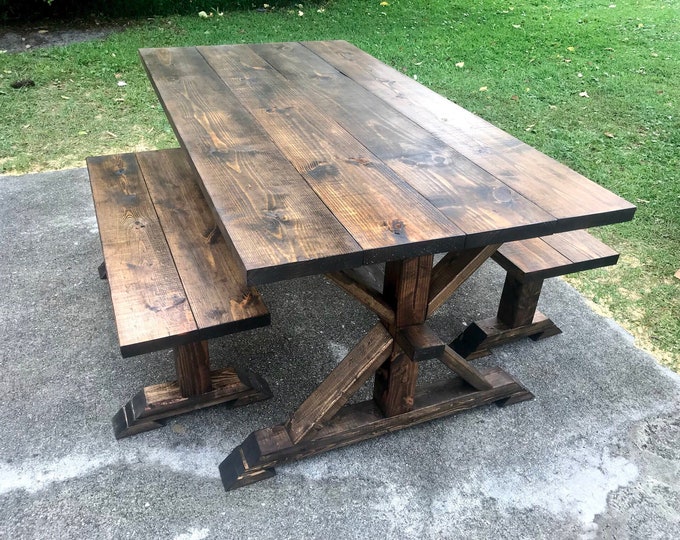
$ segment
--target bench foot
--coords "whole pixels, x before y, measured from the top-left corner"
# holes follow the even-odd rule
[[[163,427],[165,419],[196,410],[220,404],[229,404],[229,406],[240,406],[270,398],[272,394],[265,380],[258,375],[247,370],[237,370],[233,368],[210,371],[211,391],[183,398],[177,381],[145,387],[118,411],[112,419],[115,437],[119,439],[147,431]]]
[[[450,345],[461,357],[468,359],[474,359],[489,355],[491,348],[527,337],[537,340],[560,334],[561,330],[547,317],[540,312],[536,310],[532,322],[527,325],[512,327],[504,323],[496,317],[472,323]]]
[[[108,279],[106,264],[107,263],[103,262],[99,265],[98,270],[98,274],[100,278],[100,279],[104,280]]]
[[[425,386],[417,390],[412,410],[386,418],[374,400],[343,406],[337,414],[314,429],[298,442],[294,443],[285,424],[262,429],[252,433],[218,466],[224,487],[228,491],[266,479],[274,475],[274,467],[279,464],[292,461],[382,435],[424,422],[458,413],[473,408],[502,400],[508,404],[533,397],[525,388],[504,371],[498,368],[479,371],[490,384],[490,389],[477,391],[459,377],[445,382]]]

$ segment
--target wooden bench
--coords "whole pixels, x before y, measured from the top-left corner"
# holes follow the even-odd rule
[[[112,420],[117,439],[161,426],[160,420],[200,408],[228,402],[238,406],[272,396],[265,381],[249,371],[230,368],[211,371],[207,339],[270,324],[270,315],[257,290],[246,286],[234,259],[195,180],[195,174],[181,149],[168,150],[88,158],[87,162],[104,257],[100,275],[108,278],[121,353],[125,357],[170,348],[174,349],[177,380],[144,388],[119,410]]]
[[[585,231],[579,230],[544,237],[512,242],[502,245],[493,256],[494,260],[505,269],[507,273],[496,317],[473,323],[451,343],[451,347],[461,356],[468,359],[478,358],[490,354],[490,348],[528,336],[536,340],[560,334],[561,330],[547,317],[536,309],[544,279],[585,270],[616,264],[619,255],[608,246]]]

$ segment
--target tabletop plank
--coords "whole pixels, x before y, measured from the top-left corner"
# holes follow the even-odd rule
[[[630,220],[636,210],[633,205],[560,163],[517,139],[350,44],[343,41],[327,42],[304,42],[305,46],[343,73],[437,137],[482,167],[501,181],[557,218],[556,230],[560,231]]]
[[[323,101],[319,105],[349,132],[466,233],[466,248],[474,248],[496,242],[504,242],[533,236],[551,234],[555,229],[555,217],[534,204],[464,156],[394,109],[390,105],[344,75],[300,43],[282,43],[278,44],[257,44],[250,47],[287,79],[298,92],[314,92],[315,99]]]
[[[184,150],[178,148],[173,150],[136,153],[139,167],[145,178],[162,178],[163,182],[147,180],[146,184],[154,204],[156,213],[173,256],[174,262],[197,325],[204,339],[223,335],[226,330],[247,329],[269,317],[269,313],[257,290],[247,286],[235,278],[238,271],[233,258],[229,256],[225,242],[198,186]]]
[[[361,265],[363,261],[362,249],[317,196],[302,177],[276,147],[271,139],[231,93],[195,48],[140,49],[142,61],[179,140],[188,152],[202,183],[201,187],[215,213],[224,235],[243,263],[242,271],[247,282],[252,285]]]
[[[421,254],[457,249],[463,246],[465,234],[407,182],[388,167],[336,121],[333,116],[318,106],[319,100],[314,88],[297,89],[247,46],[225,46],[198,47],[199,51],[237,98],[271,137],[281,152],[294,166],[325,204],[364,250],[364,263],[372,263]]]

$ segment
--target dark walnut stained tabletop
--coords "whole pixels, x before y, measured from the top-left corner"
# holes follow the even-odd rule
[[[180,142],[201,179],[201,187],[228,241],[242,262],[244,275],[251,285],[440,252],[470,248],[629,220],[636,210],[633,205],[346,42],[313,42],[151,49],[139,51],[147,72]]]

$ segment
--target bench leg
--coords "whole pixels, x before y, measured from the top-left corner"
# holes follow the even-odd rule
[[[493,347],[527,337],[537,340],[559,334],[561,330],[548,318],[536,309],[543,283],[542,279],[530,279],[520,280],[508,273],[505,281],[497,315],[495,318],[474,322],[451,343],[451,347],[464,358],[471,359],[482,357],[488,355]]]
[[[207,340],[180,346],[174,348],[178,380],[145,387],[123,406],[113,418],[114,433],[117,439],[162,427],[165,419],[203,408],[225,403],[231,406],[239,406],[270,398],[272,394],[265,380],[250,371],[231,368],[210,371],[208,345]]]
[[[108,279],[108,276],[105,262],[103,262],[99,265],[98,270],[98,272],[100,279],[104,280]]]

